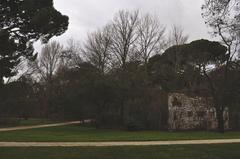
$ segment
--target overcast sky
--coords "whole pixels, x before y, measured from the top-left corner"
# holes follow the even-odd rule
[[[159,17],[160,22],[167,27],[170,27],[174,24],[181,25],[184,29],[186,33],[190,36],[190,40],[194,40],[202,38],[209,38],[208,29],[207,29],[201,16],[201,6],[205,0],[67,0],[54,0],[54,7],[58,10],[63,14],[69,16],[70,20],[69,28],[66,33],[54,39],[59,40],[62,44],[66,43],[67,39],[73,38],[77,40],[82,40],[86,37],[87,33],[102,27],[112,19],[115,13],[122,9],[134,10],[138,9],[142,12],[152,13],[155,16]]]

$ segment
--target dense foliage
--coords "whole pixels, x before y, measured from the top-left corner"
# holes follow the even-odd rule
[[[17,80],[4,85],[0,85],[2,93],[0,97],[0,117],[17,117],[22,118],[35,117],[69,119],[80,120],[91,119],[95,127],[125,128],[131,130],[156,129],[167,129],[168,123],[168,93],[175,92],[180,92],[195,96],[205,96],[213,98],[219,124],[219,130],[223,130],[223,111],[227,107],[232,110],[237,110],[239,106],[240,86],[240,67],[238,58],[233,55],[230,44],[200,39],[187,44],[187,38],[182,29],[174,26],[169,38],[165,36],[166,31],[159,21],[150,15],[142,15],[138,12],[120,11],[108,25],[88,35],[87,40],[80,45],[71,40],[65,47],[55,41],[44,46],[38,59],[34,61],[32,43],[39,39],[46,43],[52,36],[62,34],[68,27],[68,18],[55,10],[51,0],[29,0],[4,1],[0,4],[1,18],[0,42],[4,44],[0,46],[0,78],[14,76],[13,69],[23,57],[30,59],[27,64],[29,71],[23,75]],[[225,36],[219,32],[223,41]],[[239,120],[238,114],[235,121]]]
[[[53,7],[53,0],[0,0],[0,44],[0,80],[2,84],[3,78],[4,77],[8,78],[16,74],[14,71],[14,69],[18,64],[21,60],[22,57],[30,59],[35,59],[37,55],[34,55],[33,43],[39,39],[46,43],[49,39],[55,35],[60,35],[65,32],[68,26],[68,17],[64,16]]]

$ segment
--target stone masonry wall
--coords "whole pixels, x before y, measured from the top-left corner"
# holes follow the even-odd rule
[[[168,123],[170,131],[171,130],[195,130],[193,129],[200,130],[212,130],[217,128],[218,124],[217,125],[216,111],[214,107],[213,106],[211,98],[197,97],[192,98],[184,94],[176,93],[171,93],[173,94],[169,94],[168,102],[169,112],[169,118]],[[226,110],[224,114],[225,123],[225,127],[227,130],[228,126],[228,110]]]

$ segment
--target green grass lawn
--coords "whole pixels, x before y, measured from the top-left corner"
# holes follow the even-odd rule
[[[227,132],[223,134],[212,132],[170,132],[150,131],[130,132],[126,131],[102,129],[88,128],[81,127],[77,125],[73,125],[69,126],[63,126],[57,127],[45,128],[26,130],[15,131],[5,132],[0,132],[0,141],[36,141],[41,142],[45,141],[56,142],[63,142],[67,141],[72,142],[77,142],[98,141],[144,141],[167,140],[179,140],[202,139],[223,139],[240,138],[240,132]]]
[[[86,148],[25,148],[0,148],[0,158],[3,159],[239,159],[240,155],[240,144],[227,144],[223,145],[199,145],[177,146],[161,146],[127,147],[108,147],[96,148],[92,147]]]

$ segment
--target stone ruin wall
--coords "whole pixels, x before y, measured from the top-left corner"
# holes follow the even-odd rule
[[[211,98],[197,97],[192,98],[184,94],[176,93],[171,93],[173,94],[169,94],[168,102],[169,112],[169,118],[168,123],[170,131],[171,130],[212,130],[217,129],[218,124],[217,123],[216,110],[213,106],[213,104]],[[228,123],[229,123],[228,110],[226,109],[224,113],[225,127],[227,129],[229,128]]]

